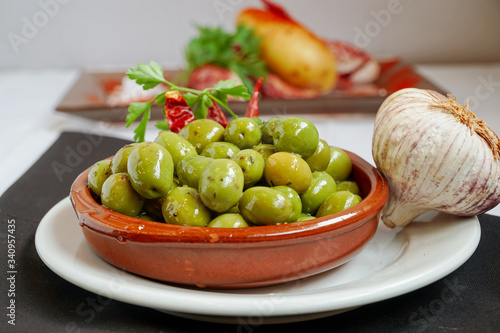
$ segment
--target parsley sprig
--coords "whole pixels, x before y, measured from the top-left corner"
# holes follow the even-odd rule
[[[185,50],[185,56],[187,63],[187,70],[188,74],[193,70],[203,65],[211,64],[230,69],[236,73],[246,87],[248,91],[252,91],[253,87],[253,83],[252,78],[266,77],[267,72],[266,65],[261,56],[260,43],[260,39],[254,34],[252,29],[240,25],[233,34],[229,33],[218,27],[204,27],[198,26],[198,36],[190,40]]]
[[[147,124],[151,116],[151,107],[155,103],[162,108],[166,103],[165,92],[170,91],[176,91],[183,94],[184,99],[194,113],[196,119],[206,118],[208,109],[216,102],[227,111],[235,118],[238,116],[227,106],[228,96],[249,100],[251,96],[245,86],[238,85],[236,80],[219,81],[213,88],[207,88],[202,91],[179,86],[165,79],[163,69],[158,63],[151,61],[149,64],[139,63],[136,68],[129,69],[126,74],[130,79],[135,80],[137,84],[143,85],[143,90],[151,89],[160,84],[164,84],[168,87],[166,91],[157,95],[151,100],[147,102],[134,102],[129,105],[126,121],[126,127],[128,127],[142,115],[141,119],[134,131],[134,139],[138,142],[144,142]],[[169,129],[167,121],[159,121],[156,125],[157,129],[165,130]]]

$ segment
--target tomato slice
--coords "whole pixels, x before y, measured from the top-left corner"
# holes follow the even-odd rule
[[[258,117],[259,115],[259,105],[258,105],[261,86],[263,81],[263,77],[260,77],[257,81],[254,87],[254,91],[253,92],[252,97],[248,105],[247,109],[245,113],[245,116],[250,118],[253,117]]]

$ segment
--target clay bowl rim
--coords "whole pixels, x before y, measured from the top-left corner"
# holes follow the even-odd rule
[[[321,234],[338,235],[363,225],[379,214],[388,199],[388,185],[386,181],[376,168],[357,155],[349,151],[345,150],[352,162],[353,168],[353,174],[361,173],[366,175],[370,184],[370,189],[361,202],[356,205],[338,213],[306,221],[278,225],[256,226],[241,228],[222,228],[183,226],[144,220],[114,212],[95,201],[87,185],[88,174],[90,167],[81,173],[72,184],[70,192],[70,199],[81,226],[86,227],[96,232],[116,238],[121,241],[133,241],[143,243],[187,243],[198,244],[215,243],[235,244],[248,243],[268,243],[272,241],[292,240],[296,242],[300,239],[306,241]],[[367,186],[361,183],[361,187]]]

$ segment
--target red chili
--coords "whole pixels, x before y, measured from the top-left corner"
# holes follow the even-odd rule
[[[177,133],[186,125],[191,122],[195,120],[194,114],[180,93],[175,91],[169,91],[165,93],[166,101],[164,108],[164,112],[167,119],[168,124],[172,132]]]
[[[207,119],[211,119],[219,123],[224,127],[226,127],[228,123],[228,121],[226,117],[216,102],[212,100],[213,104],[213,106],[207,109]]]
[[[278,16],[282,17],[284,19],[291,20],[289,21],[294,21],[288,13],[284,8],[268,0],[262,0],[262,1],[267,8],[267,10],[273,13]]]
[[[257,81],[254,87],[254,91],[253,92],[252,97],[248,105],[247,109],[245,113],[245,117],[258,117],[259,115],[259,106],[258,101],[259,103],[259,97],[261,86],[263,81],[263,77],[260,77]]]

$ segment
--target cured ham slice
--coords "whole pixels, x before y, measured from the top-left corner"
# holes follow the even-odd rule
[[[267,76],[266,80],[262,86],[262,92],[263,96],[270,98],[277,99],[298,99],[313,98],[323,94],[320,91],[312,89],[306,89],[297,87],[290,84],[285,81],[277,75],[270,72]]]
[[[270,72],[266,77],[266,81],[263,83],[261,92],[263,96],[270,98],[281,99],[290,99],[313,98],[321,94],[317,90],[309,89],[303,89],[292,85],[286,82],[277,75]],[[235,73],[228,69],[212,65],[205,65],[193,70],[189,78],[188,86],[193,89],[202,90],[206,88],[212,87],[218,82],[222,80],[235,79],[240,83],[241,81]]]
[[[242,84],[240,79],[234,72],[229,69],[209,64],[198,67],[193,70],[190,75],[188,83],[188,87],[194,89],[198,90],[202,90],[206,88],[213,87],[221,80],[227,80],[231,79],[236,80],[238,84]]]
[[[380,71],[380,67],[379,63],[364,51],[354,46],[344,42],[336,41],[325,41],[326,44],[335,58],[338,74],[341,80],[339,83],[338,87],[349,86],[351,85],[371,83],[379,77]]]

